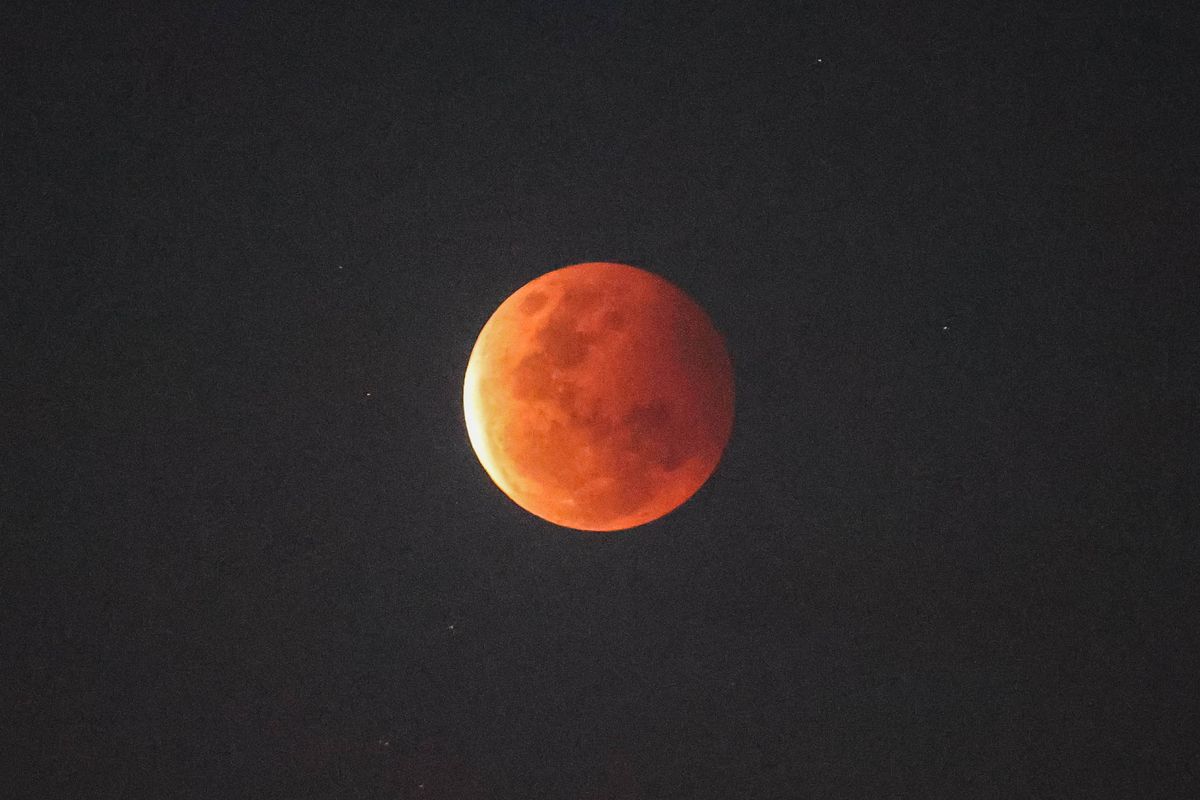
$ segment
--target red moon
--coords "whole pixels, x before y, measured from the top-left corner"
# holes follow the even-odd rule
[[[703,310],[676,286],[646,271],[617,263],[585,263],[557,269],[527,283],[501,304],[482,329],[470,356],[464,383],[464,409],[470,441],[485,470],[502,491],[525,510],[558,525],[579,530],[608,531],[631,528],[662,517],[690,498],[713,473],[730,436],[734,411],[733,371],[722,338]]]

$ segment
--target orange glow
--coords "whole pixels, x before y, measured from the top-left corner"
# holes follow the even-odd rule
[[[469,437],[480,461],[495,483],[519,506],[558,525],[583,530],[606,531],[634,527],[664,516],[692,496],[714,471],[731,433],[733,417],[732,368],[721,337],[702,310],[678,288],[650,273],[622,264],[590,263],[561,268],[531,281],[503,302],[482,329],[470,356],[464,384],[464,408]]]

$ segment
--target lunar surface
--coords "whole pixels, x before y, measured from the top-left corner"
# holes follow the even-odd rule
[[[464,384],[464,409],[470,440],[485,470],[504,493],[526,510],[557,525],[583,530],[604,531],[632,528],[663,516],[691,497],[713,473],[731,433],[734,402],[732,368],[722,339],[703,310],[677,287],[648,272],[619,263],[586,263],[555,270],[528,283],[502,303],[483,328],[470,356]]]

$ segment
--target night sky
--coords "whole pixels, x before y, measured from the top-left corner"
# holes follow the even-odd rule
[[[519,800],[886,798],[1188,798],[1200,796],[1198,615],[1200,611],[1200,335],[1200,159],[1194,107],[1200,79],[1200,14],[1187,3],[813,2],[750,6],[637,2],[343,3],[162,2],[122,12],[97,4],[7,1],[0,11],[0,368],[0,733],[4,798],[399,798]],[[630,263],[665,276],[697,299],[726,338],[737,376],[737,423],[718,471],[693,499],[666,518],[627,533],[562,530],[520,510],[492,484],[469,446],[461,409],[462,376],[476,334],[499,303],[528,280],[559,266],[598,259]]]

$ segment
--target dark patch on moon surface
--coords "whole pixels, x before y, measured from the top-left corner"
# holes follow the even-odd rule
[[[522,299],[519,305],[520,312],[527,315],[533,315],[546,305],[548,299],[547,295],[543,292],[537,291],[531,291]]]

